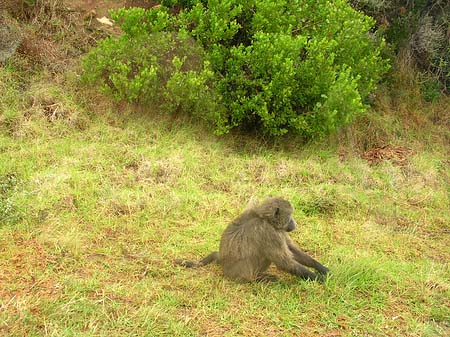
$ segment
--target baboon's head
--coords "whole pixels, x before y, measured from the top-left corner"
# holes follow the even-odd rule
[[[292,216],[293,214],[293,208],[291,204],[286,200],[282,198],[277,197],[273,197],[265,200],[259,207],[260,210],[263,215],[271,224],[275,229],[284,231],[288,232],[293,231],[296,227],[296,223]]]

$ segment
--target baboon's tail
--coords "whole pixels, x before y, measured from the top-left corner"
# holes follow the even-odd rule
[[[203,266],[209,264],[213,262],[218,262],[219,254],[216,250],[201,260],[199,261],[195,261],[185,260],[179,259],[175,260],[175,263],[182,266],[189,268],[194,268]]]

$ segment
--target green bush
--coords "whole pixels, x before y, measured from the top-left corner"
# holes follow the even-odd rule
[[[141,28],[138,24],[129,26],[130,32],[117,39],[108,38],[102,41],[97,48],[93,51],[83,60],[84,71],[83,78],[89,83],[100,83],[101,90],[112,95],[115,99],[147,105],[158,106],[165,112],[188,111],[199,117],[215,120],[207,114],[215,110],[213,92],[206,84],[213,76],[207,61],[203,61],[202,57],[203,51],[193,40],[186,35],[162,32],[151,34],[143,34],[137,30]],[[128,32],[128,25],[123,28]]]
[[[374,21],[354,10],[343,0],[329,1],[271,1],[263,0],[245,1],[241,0],[211,1],[163,1],[163,6],[147,10],[136,8],[113,11],[113,19],[121,25],[124,35],[116,39],[107,39],[88,55],[84,63],[87,79],[91,82],[101,81],[103,89],[110,92],[118,99],[146,103],[162,102],[171,111],[185,110],[213,121],[219,134],[224,133],[235,127],[255,127],[270,135],[281,135],[291,131],[306,137],[316,137],[333,131],[350,121],[365,109],[364,101],[388,67],[387,61],[379,55],[385,43],[369,33]]]

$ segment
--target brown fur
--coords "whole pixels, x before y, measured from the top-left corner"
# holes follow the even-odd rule
[[[240,282],[263,281],[276,281],[276,276],[265,273],[272,262],[280,269],[304,279],[322,281],[328,269],[302,251],[298,247],[287,233],[295,229],[296,223],[292,217],[293,209],[289,202],[281,198],[276,197],[267,199],[263,203],[245,211],[228,226],[221,237],[219,252],[213,252],[199,262],[184,260],[176,260],[175,262],[186,267],[197,267],[216,262],[222,266],[225,277]],[[305,267],[310,267],[317,269],[318,274],[311,271]]]

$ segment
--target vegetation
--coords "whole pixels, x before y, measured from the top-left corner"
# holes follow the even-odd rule
[[[26,27],[24,41],[13,58],[0,67],[0,335],[13,336],[294,336],[444,336],[450,333],[450,285],[448,240],[450,217],[450,182],[448,152],[450,144],[449,97],[440,97],[432,104],[421,97],[420,80],[401,58],[395,63],[391,81],[373,94],[374,107],[337,133],[306,145],[291,134],[272,142],[235,131],[221,137],[213,136],[207,127],[182,114],[165,115],[155,107],[114,102],[79,81],[81,70],[76,48],[88,48],[93,36],[105,35],[104,31],[74,25],[81,18],[60,8],[61,2],[38,0],[39,7],[28,21],[19,22]],[[197,258],[216,248],[222,230],[252,199],[277,194],[292,201],[299,228],[291,234],[301,246],[333,271],[325,285],[302,281],[280,272],[281,282],[274,284],[238,284],[225,280],[216,265],[192,271],[173,266],[174,257]],[[38,25],[48,22],[46,15],[63,15],[61,30]],[[39,52],[30,47],[41,41]]]
[[[348,123],[364,110],[364,101],[387,68],[387,62],[380,57],[383,42],[368,34],[374,22],[370,18],[355,11],[344,1],[296,1],[286,2],[233,0],[225,2],[213,1],[200,1],[182,2],[183,10],[176,15],[171,6],[162,6],[148,10],[140,8],[120,9],[111,16],[119,23],[124,33],[121,37],[107,39],[85,59],[86,78],[91,82],[101,81],[103,89],[112,93],[116,98],[141,103],[160,101],[162,95],[173,110],[196,114],[214,122],[217,133],[222,134],[235,127],[255,128],[272,136],[285,134],[289,131],[311,138],[325,135]]]
[[[384,32],[388,41],[395,51],[407,54],[410,63],[415,65],[423,74],[421,78],[423,95],[428,101],[432,101],[443,92],[450,93],[450,40],[448,36],[448,30],[450,26],[450,2],[439,0],[421,0],[417,1],[397,0],[351,0],[352,5],[377,19],[379,30]]]

